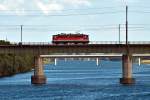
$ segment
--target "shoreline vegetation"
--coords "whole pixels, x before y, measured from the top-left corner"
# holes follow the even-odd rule
[[[34,68],[34,56],[32,55],[27,54],[21,55],[5,54],[0,54],[0,78],[8,76],[12,76],[16,74],[29,72],[33,70]],[[54,62],[52,60],[44,59],[43,62],[43,64],[49,64]]]
[[[19,73],[23,73],[28,72],[32,70],[34,66],[34,56],[32,55],[26,54],[22,55],[6,54],[0,54],[0,78],[8,76],[11,76]],[[0,45],[11,45],[9,41],[1,40],[0,41]]]
[[[31,71],[33,68],[34,57],[30,55],[21,55],[5,54],[0,54],[0,77],[11,76],[19,73],[23,73]]]

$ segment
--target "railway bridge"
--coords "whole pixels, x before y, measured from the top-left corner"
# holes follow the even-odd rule
[[[29,42],[18,44],[20,43],[12,43],[9,45],[0,45],[0,54],[14,54],[16,55],[31,54],[35,56],[35,65],[34,74],[31,78],[31,83],[34,84],[42,84],[46,83],[46,78],[43,71],[43,66],[42,59],[46,57],[52,58],[69,57],[101,57],[110,56],[114,57],[117,56],[121,56],[122,58],[122,76],[120,79],[120,83],[123,84],[132,84],[136,81],[135,80],[132,76],[132,60],[133,56],[150,56],[150,43],[149,41],[141,42],[128,42],[128,46],[125,42],[118,42],[112,41],[114,42],[97,42],[86,44],[70,44],[66,45],[62,44],[55,45],[50,43],[44,43],[46,42],[40,43],[33,43]],[[65,56],[59,55],[49,55],[52,54],[64,54],[62,53],[76,54],[83,53],[87,55],[63,55]],[[103,55],[97,55],[98,53]]]

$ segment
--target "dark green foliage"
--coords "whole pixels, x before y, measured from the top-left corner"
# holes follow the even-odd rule
[[[1,40],[0,41],[0,45],[10,45],[10,42],[9,41]]]
[[[0,77],[13,75],[17,73],[28,72],[26,71],[31,71],[32,67],[33,67],[33,63],[34,61],[33,56],[29,55],[25,54],[27,55],[18,55],[20,56],[16,55],[18,56],[11,54],[0,54]]]
[[[32,55],[25,54],[23,55],[5,54],[0,54],[0,77],[9,76],[19,73],[30,71],[31,71],[32,67],[33,67],[34,59]],[[0,45],[10,45],[10,42],[9,41],[1,40],[0,41]]]

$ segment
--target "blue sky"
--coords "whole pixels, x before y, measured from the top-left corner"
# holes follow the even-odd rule
[[[78,32],[82,33],[89,34],[91,41],[118,41],[118,25],[121,24],[121,40],[124,41],[125,39],[125,30],[124,26],[125,22],[125,5],[127,4],[129,7],[129,41],[149,41],[150,35],[150,5],[149,7],[150,1],[148,0],[0,0],[0,39],[7,39],[12,42],[20,42],[20,26],[18,25],[23,25],[23,42],[50,42],[52,35],[60,33],[73,33]]]

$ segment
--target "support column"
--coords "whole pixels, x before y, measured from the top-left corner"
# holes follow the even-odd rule
[[[38,57],[35,57],[35,65],[34,74],[35,75],[31,76],[31,83],[34,84],[45,84],[46,82],[46,78],[43,71],[43,67],[42,58],[41,59],[38,55]]]
[[[127,55],[123,55],[122,58],[122,78],[120,78],[120,83],[123,84],[131,84],[135,83],[135,79],[133,78],[132,77],[132,55],[126,54]]]
[[[65,58],[65,62],[67,62],[67,58]]]
[[[138,65],[141,66],[141,58],[139,56],[138,61]]]
[[[57,58],[55,58],[55,66],[57,66]]]
[[[96,65],[99,66],[99,58],[96,58]]]

